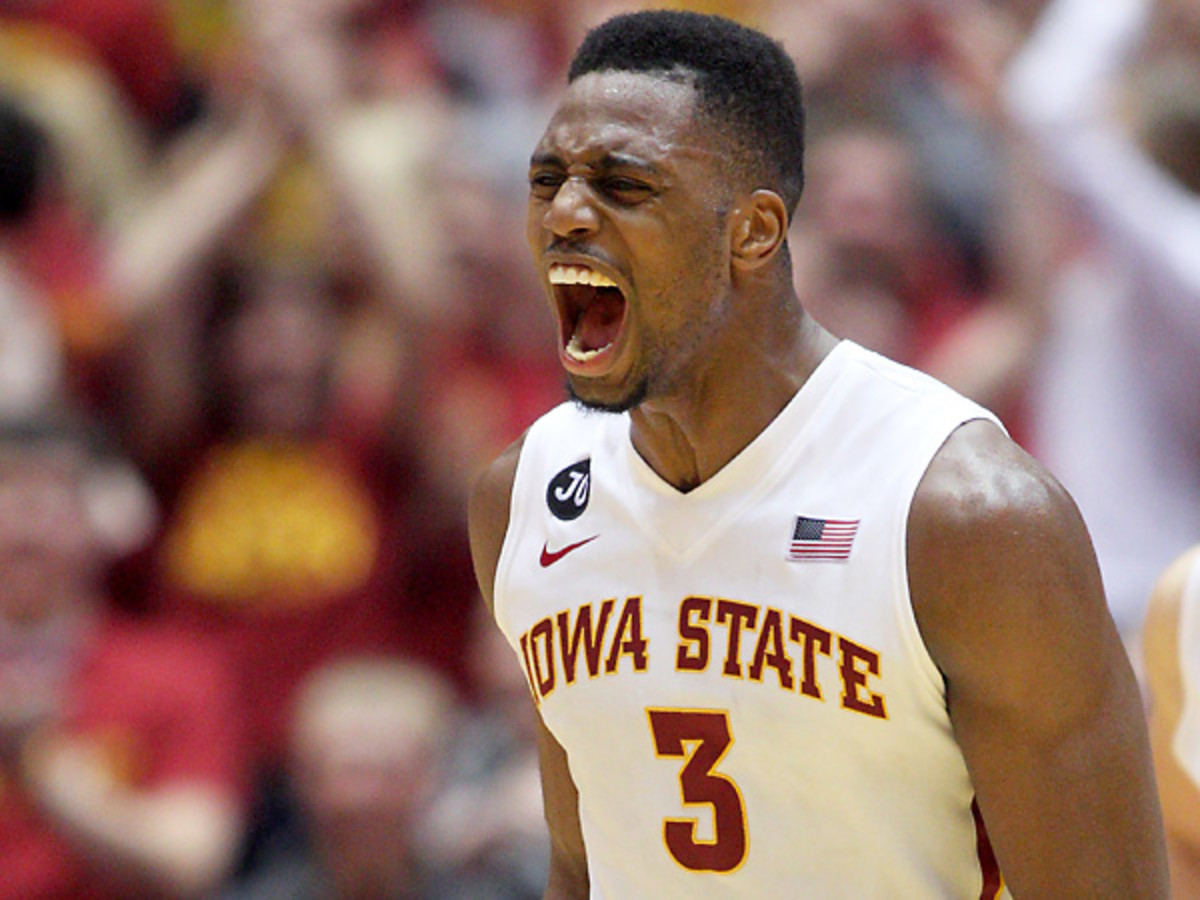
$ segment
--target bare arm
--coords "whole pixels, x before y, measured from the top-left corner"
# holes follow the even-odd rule
[[[551,861],[545,900],[586,900],[589,894],[586,854],[578,814],[578,794],[569,770],[565,751],[539,719],[538,746],[545,814],[551,838]],[[476,575],[484,600],[491,611],[494,601],[493,585],[509,516],[509,501],[521,442],[511,445],[482,475],[472,491],[468,515],[472,553]]]
[[[241,26],[256,44],[270,84],[315,161],[351,216],[350,222],[378,275],[414,327],[439,320],[445,295],[438,268],[446,264],[424,168],[435,149],[435,141],[445,119],[444,101],[435,90],[384,91],[376,88],[376,96],[360,97],[353,86],[352,61],[363,49],[344,36],[346,17],[367,4],[354,0],[313,0],[303,3],[286,0],[240,0]],[[388,151],[379,153],[381,141]]]
[[[84,853],[129,881],[180,898],[202,897],[219,885],[233,867],[244,823],[236,801],[217,785],[198,781],[172,784],[146,791],[125,786],[113,777],[104,750],[88,738],[73,738],[63,735],[37,741],[26,751],[26,784],[42,810]]]
[[[1009,113],[1037,144],[1062,185],[1085,202],[1113,248],[1151,273],[1154,290],[1142,290],[1141,304],[1155,304],[1178,332],[1200,341],[1200,313],[1196,308],[1200,291],[1200,269],[1194,249],[1200,237],[1200,200],[1164,169],[1135,141],[1111,102],[1132,54],[1142,40],[1155,3],[1150,0],[1109,0],[1101,5],[1084,0],[1053,0],[1006,75],[1004,94]]]
[[[1153,590],[1148,610],[1143,637],[1147,679],[1150,692],[1150,730],[1156,775],[1160,791],[1171,866],[1173,896],[1181,898],[1200,896],[1200,788],[1180,763],[1173,746],[1185,708],[1186,696],[1180,660],[1180,620],[1186,582],[1200,554],[1200,548],[1194,548],[1169,566]]]
[[[569,771],[565,751],[540,720],[538,745],[545,813],[551,837],[551,853],[550,868],[545,900],[587,900],[589,893],[589,882],[586,855],[578,814],[578,793]]]
[[[482,473],[473,487],[469,500],[468,521],[471,550],[476,577],[484,601],[490,612],[493,608],[494,596],[494,582],[499,558],[508,524],[510,497],[523,437],[510,446]]]
[[[911,514],[908,551],[913,604],[925,642],[946,680],[949,711],[1002,872],[1016,897],[1142,898],[1167,896],[1165,851],[1143,712],[1134,677],[1108,610],[1090,541],[1074,504],[1053,478],[988,422],[972,422],[959,429],[940,451],[918,489]]]
[[[265,97],[251,96],[227,123],[199,126],[172,149],[172,158],[155,179],[155,189],[147,189],[118,222],[110,226],[105,256],[106,278],[114,301],[124,317],[138,317],[176,299],[181,287],[210,256],[252,204],[260,199],[274,176],[287,145],[280,126],[270,115]]]

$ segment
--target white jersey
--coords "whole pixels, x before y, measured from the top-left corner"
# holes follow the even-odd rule
[[[772,423],[717,475],[685,494],[661,480],[631,446],[628,415],[587,412],[565,403],[533,424],[521,450],[495,586],[496,619],[521,659],[543,719],[566,751],[577,791],[593,898],[967,898],[1005,896],[995,863],[975,817],[974,792],[947,715],[943,679],[924,646],[908,599],[905,528],[914,489],[949,433],[968,420],[994,416],[933,380],[843,340]]]

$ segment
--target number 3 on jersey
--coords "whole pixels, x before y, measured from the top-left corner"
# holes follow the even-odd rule
[[[678,774],[684,805],[709,805],[713,810],[713,835],[711,840],[697,839],[698,820],[694,818],[669,818],[664,821],[663,833],[667,849],[678,863],[689,870],[724,873],[734,870],[744,861],[747,850],[747,834],[744,805],[739,789],[730,778],[713,770],[733,742],[727,712],[706,710],[647,709],[656,754],[660,757],[682,758],[686,760]]]

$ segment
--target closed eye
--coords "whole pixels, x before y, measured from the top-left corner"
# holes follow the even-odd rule
[[[532,172],[529,177],[530,188],[533,195],[541,199],[549,200],[553,198],[558,189],[565,180],[565,175],[559,172],[544,170]]]
[[[601,180],[599,186],[605,195],[619,202],[629,204],[636,203],[650,196],[654,191],[650,185],[640,180],[624,176],[607,176]]]

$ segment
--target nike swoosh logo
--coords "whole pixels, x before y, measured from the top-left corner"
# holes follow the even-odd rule
[[[544,544],[539,560],[540,564],[543,568],[547,567],[555,563],[574,550],[596,539],[600,535],[594,535],[577,542],[567,545],[556,551],[550,551],[547,544]]]

